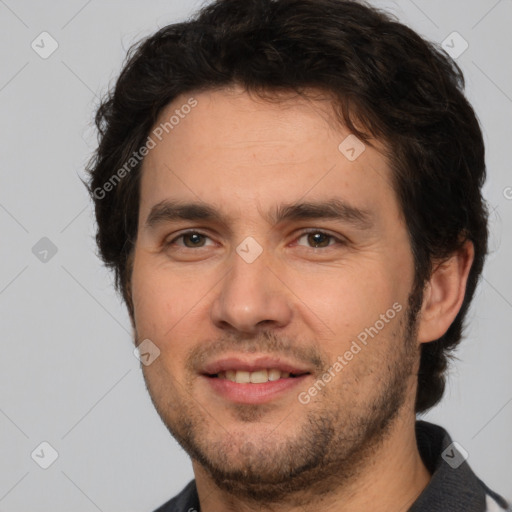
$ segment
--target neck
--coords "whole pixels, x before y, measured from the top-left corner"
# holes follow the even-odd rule
[[[415,415],[411,414],[405,419],[399,416],[391,432],[376,448],[372,457],[368,459],[363,469],[350,481],[337,481],[327,494],[320,496],[311,489],[306,489],[299,494],[292,496],[285,502],[274,503],[268,509],[277,512],[303,512],[311,506],[316,510],[320,509],[326,512],[359,512],[363,510],[371,510],[375,512],[386,512],[390,510],[408,510],[427,485],[431,476],[423,463],[417,447],[415,432]],[[230,494],[217,486],[203,467],[193,460],[193,465],[201,508],[205,512],[223,512],[230,511],[251,512],[262,509],[258,503],[246,501]]]

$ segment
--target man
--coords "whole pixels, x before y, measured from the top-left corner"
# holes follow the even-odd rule
[[[415,419],[442,399],[448,352],[459,343],[464,318],[481,272],[487,247],[487,213],[481,190],[485,177],[484,150],[481,132],[473,111],[462,94],[463,78],[457,66],[413,31],[361,2],[346,0],[220,0],[206,7],[191,21],[165,27],[134,49],[112,92],[97,112],[100,145],[89,167],[89,188],[95,201],[100,255],[113,270],[130,313],[148,392],[165,425],[192,458],[195,480],[158,511],[462,511],[504,510],[508,504],[476,477],[443,428]]]

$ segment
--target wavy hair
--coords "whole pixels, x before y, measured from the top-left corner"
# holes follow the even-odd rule
[[[485,177],[484,148],[482,134],[475,113],[463,94],[464,80],[461,70],[444,52],[389,15],[362,2],[351,0],[217,0],[203,8],[191,20],[166,26],[131,48],[119,77],[100,105],[95,117],[99,135],[98,148],[88,165],[88,187],[95,206],[97,225],[97,244],[103,262],[115,272],[116,284],[133,316],[130,288],[131,262],[138,221],[140,172],[141,162],[137,162],[106,194],[104,186],[145,142],[161,111],[179,95],[197,91],[241,85],[246,91],[268,97],[281,92],[303,93],[312,89],[328,94],[341,123],[367,143],[373,138],[385,143],[393,174],[393,184],[407,227],[415,263],[416,288],[420,290],[431,275],[434,264],[455,253],[468,239],[474,244],[475,255],[461,309],[445,334],[440,339],[422,345],[415,411],[423,412],[438,402],[443,395],[448,357],[461,340],[464,320],[482,270],[487,248],[487,210],[481,192]]]

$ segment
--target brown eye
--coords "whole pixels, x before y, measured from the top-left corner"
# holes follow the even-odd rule
[[[308,237],[308,242],[312,244],[315,248],[320,247],[325,247],[329,245],[331,236],[319,232],[317,233],[311,233],[307,235]]]
[[[206,240],[209,240],[209,237],[199,232],[192,231],[183,233],[170,241],[165,245],[170,246],[175,245],[179,247],[190,248],[201,248],[206,246]],[[181,240],[181,243],[177,242]]]
[[[341,243],[342,242],[335,237],[325,232],[316,230],[317,231],[312,231],[306,232],[301,235],[298,240],[300,240],[306,237],[307,243],[308,246],[315,249],[320,248],[325,248],[331,246],[333,241]]]
[[[204,244],[204,238],[205,238],[202,234],[196,233],[189,233],[182,235],[183,240],[186,247],[202,247]],[[187,242],[188,240],[190,243],[189,245]]]

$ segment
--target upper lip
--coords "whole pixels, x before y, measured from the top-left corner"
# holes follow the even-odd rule
[[[288,372],[292,374],[298,375],[310,373],[310,370],[299,365],[279,358],[265,356],[248,358],[244,357],[235,356],[222,358],[208,363],[202,367],[201,373],[209,375],[214,375],[224,371],[232,370],[234,371],[239,370],[251,372],[264,369],[277,369],[283,372]]]

